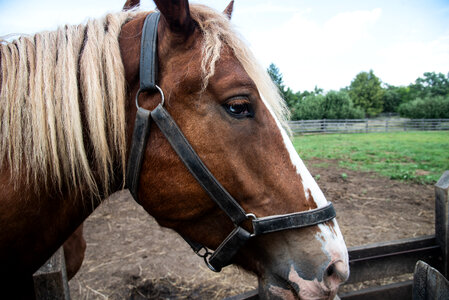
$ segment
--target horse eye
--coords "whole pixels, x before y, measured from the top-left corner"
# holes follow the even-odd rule
[[[231,116],[239,118],[246,117],[252,117],[253,115],[251,104],[249,103],[247,99],[237,99],[229,101],[228,102],[224,104],[224,106],[226,110]]]

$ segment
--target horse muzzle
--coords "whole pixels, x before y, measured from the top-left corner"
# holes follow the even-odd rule
[[[323,237],[319,234],[310,234],[314,229],[310,228],[305,232],[292,230],[270,236],[266,243],[262,240],[260,246],[264,247],[263,254],[266,259],[259,273],[259,299],[299,299],[303,300],[334,299],[338,291],[339,286],[347,280],[349,275],[348,253],[345,245],[340,243],[338,239],[327,240],[326,244],[321,238],[312,238],[310,236]]]
[[[330,300],[335,299],[340,284],[346,281],[349,275],[347,271],[348,269],[343,262],[339,261],[331,264],[323,271],[323,276],[319,281],[316,277],[313,280],[302,278],[300,274],[301,272],[296,270],[294,265],[290,265],[290,270],[287,274],[287,276],[274,273],[259,278],[259,299],[283,299],[288,300],[292,299],[309,300]]]

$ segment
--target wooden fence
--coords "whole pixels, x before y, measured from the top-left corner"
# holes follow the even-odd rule
[[[447,278],[449,274],[449,171],[446,171],[439,180],[435,186],[435,235],[405,239],[349,248],[350,277],[345,284],[352,284],[377,279],[388,278],[405,274],[413,274],[417,261],[421,260],[438,270]],[[412,300],[412,292],[413,280],[403,281],[381,286],[377,286],[338,295],[343,300]],[[258,300],[257,290],[232,297],[226,300]]]
[[[349,119],[333,120],[329,119],[315,120],[310,120],[290,121],[289,124],[294,134],[311,133],[357,133],[380,132],[409,131],[434,131],[449,130],[449,119],[412,119],[390,118],[384,119]]]
[[[67,277],[65,261],[63,247],[61,246],[45,264],[37,271],[33,275],[34,288],[36,300],[70,300],[70,295]]]

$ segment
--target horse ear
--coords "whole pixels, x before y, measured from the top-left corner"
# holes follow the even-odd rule
[[[125,11],[127,11],[137,7],[140,5],[140,0],[127,0],[122,10]]]
[[[188,0],[154,0],[155,3],[161,14],[165,20],[170,30],[171,31],[176,34],[180,34],[186,37],[192,33],[194,29],[194,23],[190,15],[189,5]]]
[[[231,1],[228,5],[223,12],[229,19],[230,20],[232,16],[233,8],[234,4],[234,0],[231,0]]]

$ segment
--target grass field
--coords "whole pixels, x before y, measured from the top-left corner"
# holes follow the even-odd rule
[[[385,133],[351,134],[306,135],[293,137],[293,144],[304,161],[316,158],[323,159],[323,167],[327,160],[336,160],[341,167],[357,170],[365,170],[374,171],[384,176],[405,181],[412,181],[427,184],[435,183],[445,170],[449,170],[449,132],[445,131],[437,132],[405,132]]]

